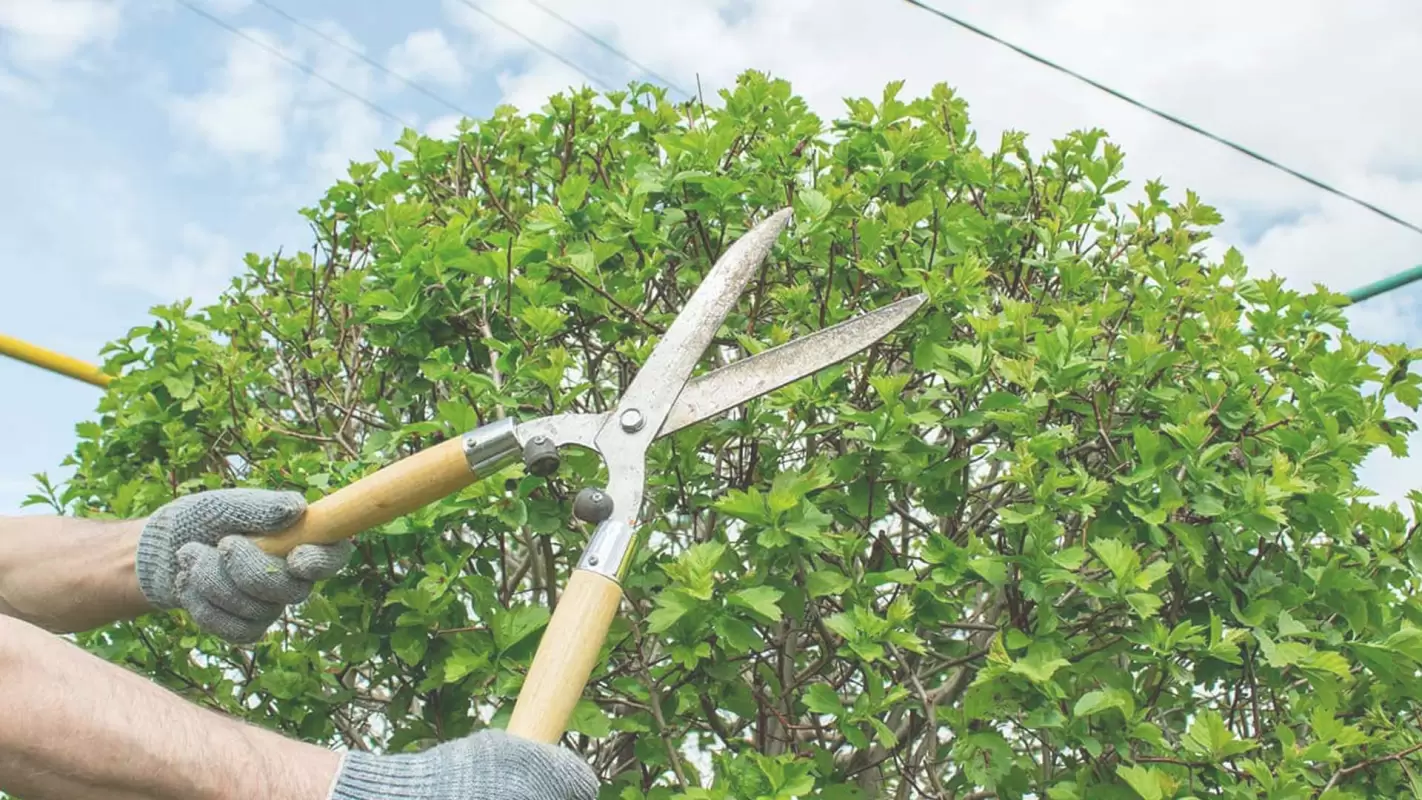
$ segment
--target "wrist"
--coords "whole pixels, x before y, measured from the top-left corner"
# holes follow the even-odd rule
[[[57,516],[0,520],[0,611],[56,633],[78,632],[153,610],[139,589],[135,568],[135,555],[145,520],[112,521]]]
[[[137,553],[148,517],[126,521],[117,525],[112,565],[114,571],[115,595],[127,605],[142,609],[137,613],[143,613],[157,608],[146,597],[142,591],[138,579],[136,564]]]
[[[76,623],[65,626],[74,630],[82,630],[115,621],[129,619],[156,609],[140,590],[136,570],[136,555],[146,519],[110,522],[95,522],[93,530],[94,539],[90,544],[91,557],[80,561],[74,570],[71,588],[75,602]]]

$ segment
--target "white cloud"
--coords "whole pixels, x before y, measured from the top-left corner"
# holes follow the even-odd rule
[[[88,181],[86,193],[54,193],[54,210],[72,218],[84,218],[95,241],[103,242],[103,260],[96,268],[97,279],[104,285],[138,290],[151,296],[155,303],[165,304],[191,298],[196,307],[212,302],[243,267],[239,250],[226,238],[190,221],[164,229],[163,221],[177,222],[149,204],[127,176],[111,171],[101,171]],[[166,220],[154,220],[154,214],[166,216]]]
[[[387,114],[403,120],[411,116],[385,103],[370,65],[347,50],[313,36],[298,39],[307,54],[306,60],[324,80],[313,78],[304,82],[294,118],[304,130],[316,134],[319,142],[308,152],[306,163],[308,171],[302,182],[314,191],[323,191],[332,181],[346,175],[348,164],[353,160],[367,161],[373,158],[375,148],[388,148],[404,123],[388,118]],[[324,34],[361,53],[364,49],[355,37],[338,24],[328,21],[318,25]]]
[[[129,257],[106,270],[101,277],[106,283],[141,289],[155,296],[160,304],[192,299],[195,308],[212,303],[229,284],[231,279],[244,269],[240,254],[228,239],[195,223],[187,223],[182,225],[167,257],[136,261]],[[147,249],[141,242],[129,251]]]
[[[547,102],[547,97],[573,86],[580,87],[587,83],[586,79],[576,71],[558,62],[539,55],[531,63],[534,69],[517,72],[507,70],[499,73],[496,82],[503,96],[503,102],[513,105],[525,112],[540,110]]]
[[[423,126],[423,133],[428,137],[447,140],[455,137],[458,133],[458,126],[464,117],[460,115],[450,114],[432,119]]]
[[[226,59],[216,86],[192,96],[177,96],[171,101],[170,110],[174,123],[217,152],[227,156],[251,156],[268,159],[280,157],[286,149],[287,121],[297,90],[291,67],[257,44],[238,37],[230,37]],[[269,32],[248,28],[243,32],[270,47],[295,55],[282,46]]]
[[[823,117],[840,115],[846,95],[878,98],[887,82],[903,79],[903,96],[918,96],[943,81],[965,96],[982,145],[991,149],[1003,129],[1024,130],[1035,153],[1075,128],[1102,127],[1125,150],[1134,197],[1148,178],[1161,178],[1176,199],[1191,187],[1225,216],[1218,244],[1239,246],[1255,275],[1275,272],[1306,290],[1317,280],[1343,292],[1422,262],[1422,237],[904,3],[865,4],[856,0],[783,0],[777,3],[729,4],[723,0],[543,0],[681,86],[695,87],[698,75],[708,100],[748,68],[787,78]],[[936,0],[936,6],[1135,97],[1381,205],[1404,218],[1422,220],[1422,141],[1413,134],[1422,118],[1422,85],[1410,78],[1422,67],[1422,6],[1410,0],[1382,0],[1364,5],[1292,0],[1199,0],[1188,8],[1116,0],[1035,0],[993,4]],[[446,16],[474,40],[470,52],[486,64],[517,65],[498,80],[506,101],[531,110],[551,91],[586,80],[456,0],[444,0]],[[479,6],[600,76],[618,84],[637,72],[523,0],[496,0]],[[1418,318],[1379,298],[1350,312],[1360,335],[1422,343]],[[1387,456],[1370,461],[1363,478],[1393,500],[1422,480],[1422,452],[1401,464]]]
[[[34,106],[43,104],[45,100],[45,94],[30,81],[0,67],[0,99],[10,101],[20,105]]]
[[[28,66],[43,66],[65,61],[76,55],[82,48],[109,40],[117,33],[120,23],[120,8],[118,0],[0,0],[0,41],[15,60]]]
[[[304,72],[265,49],[241,38],[229,37],[227,58],[211,87],[194,95],[170,100],[174,121],[209,151],[244,161],[250,157],[262,161],[265,188],[271,190],[263,199],[287,207],[308,202],[334,180],[344,176],[351,160],[370,160],[376,148],[388,147],[409,115],[397,107],[388,107],[371,66],[351,51],[364,52],[362,44],[339,24],[326,19],[313,25],[322,35],[294,28],[291,39],[283,41],[270,31],[250,29],[244,32],[311,70]],[[201,161],[190,156],[182,159],[189,169],[201,169]]]
[[[428,29],[410,33],[405,40],[392,48],[386,60],[386,66],[396,73],[416,82],[423,78],[430,78],[442,84],[453,86],[462,85],[466,79],[466,72],[456,52],[440,30]]]
[[[568,41],[557,41],[558,33],[547,30],[556,23],[529,3],[493,2],[481,2],[472,5],[462,0],[444,0],[443,7],[446,14],[457,26],[476,35],[479,45],[466,52],[482,66],[494,64],[509,56],[522,54],[530,49],[529,43],[509,29],[517,30],[534,39],[554,41],[555,45],[566,47]],[[492,17],[505,23],[506,27],[490,19]]]

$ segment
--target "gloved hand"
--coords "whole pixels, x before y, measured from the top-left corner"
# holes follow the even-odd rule
[[[421,753],[379,755],[357,751],[348,751],[326,800],[514,800],[596,800],[599,785],[594,773],[576,754],[564,748],[537,743],[492,729],[438,745]]]
[[[330,545],[299,545],[284,558],[266,554],[249,537],[279,532],[294,523],[307,508],[300,493],[228,488],[184,496],[160,508],[146,521],[137,549],[137,571],[140,588],[150,603],[161,609],[184,608],[200,628],[235,644],[257,641],[279,617],[286,606],[306,600],[315,581],[333,576],[345,566],[354,546],[345,541]]]

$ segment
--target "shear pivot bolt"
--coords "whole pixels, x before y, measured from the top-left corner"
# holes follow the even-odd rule
[[[640,430],[643,426],[645,421],[641,412],[636,409],[628,409],[621,414],[619,421],[622,428],[625,432],[631,433]]]

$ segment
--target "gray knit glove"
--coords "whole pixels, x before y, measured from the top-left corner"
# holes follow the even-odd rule
[[[497,730],[487,730],[467,737],[447,742],[420,753],[379,755],[357,751],[348,751],[326,800],[530,800],[596,800],[598,789],[597,777],[583,760],[567,749],[526,740]]]
[[[248,536],[277,533],[294,523],[307,507],[300,493],[226,488],[184,496],[158,509],[144,526],[137,549],[137,578],[148,602],[161,609],[184,608],[202,630],[234,643],[256,642],[280,616],[287,605],[305,601],[315,581],[333,576],[345,566],[354,547],[346,541],[331,545],[299,545],[284,558],[266,554]]]

